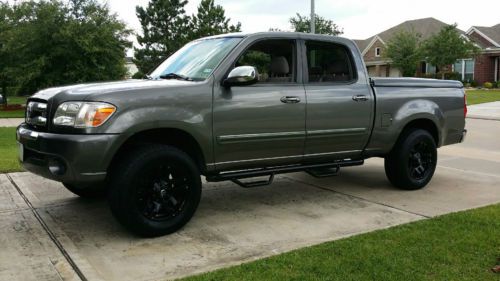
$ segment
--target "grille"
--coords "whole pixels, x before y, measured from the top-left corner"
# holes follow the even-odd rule
[[[26,113],[26,123],[33,126],[38,127],[46,127],[47,123],[47,103],[43,102],[34,101],[30,101],[27,106]]]

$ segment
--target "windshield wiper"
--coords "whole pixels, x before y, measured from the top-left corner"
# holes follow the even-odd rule
[[[174,73],[167,73],[169,74],[164,74],[159,76],[159,78],[164,79],[178,79],[188,81],[193,81],[193,79],[189,77],[180,74]]]

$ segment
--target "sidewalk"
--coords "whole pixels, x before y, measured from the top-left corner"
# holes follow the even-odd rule
[[[491,102],[468,106],[468,111],[467,118],[475,119],[498,120],[500,121],[500,101],[496,101],[498,102]]]
[[[0,127],[16,127],[22,123],[23,121],[24,123],[24,118],[0,118]]]

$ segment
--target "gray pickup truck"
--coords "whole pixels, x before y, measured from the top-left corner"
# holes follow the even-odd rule
[[[318,177],[334,175],[340,167],[360,165],[369,157],[385,157],[385,172],[390,182],[396,187],[410,190],[422,188],[431,180],[436,167],[438,147],[464,141],[466,108],[465,95],[461,82],[423,79],[369,78],[359,50],[352,41],[338,37],[297,33],[268,32],[251,34],[229,34],[199,39],[188,44],[167,59],[144,79],[106,83],[86,84],[42,90],[28,99],[26,121],[16,129],[21,161],[26,170],[63,183],[65,187],[79,196],[90,197],[106,193],[113,215],[128,229],[142,236],[157,236],[174,232],[187,223],[196,211],[201,195],[201,174],[209,181],[230,180],[246,188],[270,184],[275,174],[304,171]]]

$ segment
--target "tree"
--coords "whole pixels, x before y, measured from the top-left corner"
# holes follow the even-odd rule
[[[479,48],[475,46],[472,42],[461,36],[456,27],[456,24],[443,27],[438,33],[434,35],[424,42],[423,51],[424,56],[429,63],[436,66],[442,70],[442,79],[444,79],[445,73],[444,69],[449,65],[455,63],[457,59],[468,58],[477,55]]]
[[[180,48],[189,41],[190,37],[188,33],[189,29],[189,17],[186,16],[184,8],[188,0],[151,0],[146,8],[136,6],[136,13],[141,24],[142,30],[142,35],[137,36],[138,42],[143,48],[135,48],[135,62],[140,71],[144,73],[148,73],[162,61]]]
[[[122,79],[127,72],[124,63],[125,49],[132,44],[126,40],[130,33],[122,22],[117,19],[116,15],[111,14],[108,8],[95,0],[73,0],[64,2],[59,0],[42,1],[24,1],[18,4],[1,4],[0,9],[0,36],[1,40],[0,57],[0,80],[3,90],[11,94],[32,94],[41,88],[84,82]]]
[[[229,23],[230,19],[226,18],[224,8],[219,5],[215,5],[213,0],[202,0],[198,8],[197,14],[192,16],[186,16],[184,8],[188,1],[185,0],[153,0],[148,4],[147,8],[137,7],[136,12],[142,27],[142,35],[138,36],[137,39],[142,48],[135,48],[135,62],[141,73],[148,73],[161,62],[190,41],[197,38],[231,32],[237,32],[241,30],[241,24],[231,25]]]
[[[386,52],[385,56],[392,60],[392,65],[400,69],[404,77],[411,77],[415,75],[417,68],[418,63],[422,60],[421,50],[421,46],[420,38],[421,40],[421,35],[412,31],[407,31],[403,30],[395,34],[387,43],[386,48]]]
[[[316,33],[329,35],[336,36],[343,34],[343,30],[332,21],[316,15],[315,18],[315,29]],[[303,16],[297,13],[295,17],[290,18],[290,23],[295,32],[310,32],[310,20],[307,16]]]
[[[214,4],[214,0],[202,0],[198,7],[197,14],[191,17],[191,36],[195,39],[202,37],[234,32],[241,32],[241,23],[239,22],[235,25],[229,25],[230,18],[226,18],[224,9],[222,6]]]

